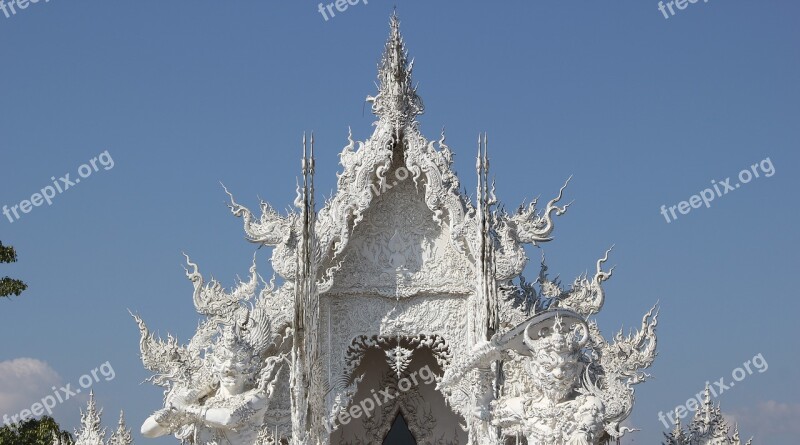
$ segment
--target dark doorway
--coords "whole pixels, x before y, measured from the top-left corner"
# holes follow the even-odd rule
[[[402,413],[398,413],[392,425],[391,429],[384,440],[382,445],[416,445],[417,443],[407,425],[406,421],[402,415]]]

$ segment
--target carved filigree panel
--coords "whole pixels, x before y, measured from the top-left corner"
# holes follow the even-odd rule
[[[378,197],[367,212],[363,221],[357,226],[345,251],[341,268],[335,273],[332,294],[340,295],[375,294],[386,297],[407,297],[417,294],[470,294],[474,288],[474,278],[473,267],[465,256],[457,252],[451,241],[447,228],[443,229],[434,221],[433,214],[425,204],[421,183],[418,187],[410,177],[402,181],[398,181]]]
[[[352,375],[348,351],[358,338],[378,336],[388,338],[400,336],[416,338],[423,334],[428,338],[442,338],[447,344],[450,354],[463,353],[466,349],[467,328],[466,321],[466,310],[468,298],[464,296],[425,296],[396,300],[373,296],[322,296],[320,304],[320,336],[321,340],[320,357],[322,371],[326,374],[329,384],[329,392],[326,397],[327,412],[332,415],[348,405],[358,383],[357,376]]]

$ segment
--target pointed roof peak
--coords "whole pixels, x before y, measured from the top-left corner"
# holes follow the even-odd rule
[[[399,16],[395,7],[392,13],[389,20],[390,28],[390,35],[387,43],[394,43],[398,45],[403,51],[404,55],[407,56],[407,52],[405,50],[404,43],[400,29],[400,23]]]
[[[86,411],[81,410],[80,428],[74,432],[76,437],[75,443],[78,445],[102,445],[106,433],[106,429],[101,427],[101,423],[102,409],[97,409],[95,397],[92,390],[90,392],[89,399]]]
[[[120,410],[120,417],[116,431],[112,435],[106,445],[132,445],[132,432],[127,426],[124,420],[124,412]]]
[[[86,414],[89,415],[93,415],[98,412],[96,405],[95,394],[94,396],[93,390],[90,390],[88,403],[87,404],[87,410]],[[99,413],[102,413],[102,409],[100,409]]]
[[[390,18],[390,34],[385,46],[381,60],[378,66],[379,91],[376,96],[366,98],[372,105],[373,113],[379,117],[381,121],[387,122],[395,127],[403,127],[415,121],[415,117],[425,111],[422,101],[417,94],[412,79],[413,61],[409,62],[407,53],[400,29],[400,23],[399,18],[395,9]]]

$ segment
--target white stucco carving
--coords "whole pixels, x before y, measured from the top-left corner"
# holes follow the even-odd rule
[[[93,391],[90,393],[86,411],[81,411],[80,428],[75,431],[75,445],[133,445],[131,430],[125,425],[124,414],[121,411],[117,427],[106,442],[107,429],[102,427],[102,409],[98,410],[96,404]],[[67,441],[62,441],[54,432],[53,437],[53,445],[65,445]]]
[[[666,441],[664,445],[742,445],[737,425],[733,427],[733,435],[729,436],[730,428],[723,416],[719,405],[713,406],[710,391],[707,385],[703,406],[695,412],[695,416],[687,428],[683,428],[679,419],[673,431],[665,435]],[[751,445],[753,439],[749,439],[744,445]]]
[[[277,385],[279,378],[288,376],[288,353],[291,331],[286,291],[275,290],[274,284],[260,283],[254,264],[250,271],[250,277],[228,292],[215,280],[206,285],[196,265],[187,258],[187,276],[194,286],[193,299],[197,312],[205,316],[198,327],[197,332],[187,345],[180,345],[172,335],[165,341],[154,337],[139,316],[134,316],[141,334],[140,347],[143,364],[154,373],[150,381],[165,388],[164,407],[149,417],[142,426],[142,433],[149,438],[172,434],[180,440],[198,444],[254,443],[263,429],[288,436],[290,425],[288,392],[284,385]]]
[[[419,444],[502,444],[509,440],[540,444],[599,444],[621,437],[628,430],[620,425],[633,410],[633,386],[643,381],[656,353],[656,309],[645,314],[639,331],[605,340],[592,317],[601,310],[605,297],[602,285],[612,274],[603,268],[608,252],[597,262],[595,274],[577,278],[568,290],[549,278],[544,260],[537,279],[529,283],[522,275],[528,260],[523,247],[550,242],[557,218],[570,207],[561,202],[566,185],[540,210],[535,201],[510,214],[501,209],[490,182],[486,135],[479,138],[476,203],[461,188],[444,135],[431,142],[420,133],[417,117],[425,110],[411,79],[412,63],[408,61],[397,18],[393,14],[386,48],[378,67],[379,93],[367,98],[377,118],[372,136],[364,141],[349,140],[341,153],[336,193],[317,211],[315,201],[314,138],[305,139],[295,209],[285,216],[263,201],[259,217],[229,195],[231,212],[242,219],[247,241],[272,248],[271,262],[281,285],[263,284],[252,267],[249,278],[228,292],[215,280],[206,285],[193,262],[186,274],[194,285],[193,299],[197,312],[204,317],[195,336],[184,346],[174,338],[156,339],[138,317],[143,364],[154,373],[152,382],[165,388],[164,407],[153,414],[142,427],[147,436],[171,434],[190,444],[275,444],[380,443],[400,414]],[[398,384],[423,366],[435,373],[439,385],[409,388],[367,414],[343,423],[342,418],[365,397]]]

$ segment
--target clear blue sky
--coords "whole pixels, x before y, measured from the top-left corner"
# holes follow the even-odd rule
[[[617,265],[599,322],[608,338],[620,327],[636,327],[649,306],[660,300],[659,353],[651,381],[639,386],[632,423],[643,431],[630,435],[624,443],[657,444],[664,429],[656,415],[685,402],[709,380],[718,380],[761,352],[770,368],[749,376],[719,397],[725,413],[739,419],[743,436],[756,435],[758,444],[792,445],[800,433],[797,342],[798,180],[800,129],[800,2],[699,1],[666,20],[654,0],[610,2],[450,2],[408,1],[397,6],[426,111],[421,128],[432,139],[445,127],[463,184],[473,191],[476,134],[487,131],[499,198],[512,210],[526,198],[553,196],[568,175],[575,175],[565,194],[576,203],[558,222],[554,241],[544,246],[553,272],[569,283],[615,243],[610,263]],[[314,1],[234,2],[120,2],[39,0],[8,18],[0,13],[0,172],[0,205],[16,205],[67,172],[75,179],[79,166],[106,150],[115,162],[12,223],[0,215],[0,240],[18,248],[20,263],[0,266],[0,274],[23,278],[31,287],[22,296],[0,304],[0,406],[13,413],[49,393],[51,385],[70,383],[108,360],[116,378],[93,385],[110,427],[123,407],[139,444],[175,443],[174,439],[146,440],[137,435],[140,423],[162,403],[160,390],[142,381],[148,376],[138,358],[138,332],[126,309],[140,313],[152,328],[188,339],[198,322],[182,266],[182,250],[227,286],[246,273],[256,247],[245,242],[240,224],[226,209],[220,180],[245,204],[256,208],[258,195],[282,209],[293,203],[302,131],[316,131],[318,190],[327,197],[335,185],[338,157],[351,125],[355,138],[367,139],[373,119],[363,98],[375,92],[375,68],[386,39],[392,4],[377,0],[361,3],[325,22]],[[768,157],[775,175],[756,179],[668,224],[660,212],[710,186]],[[56,407],[55,416],[64,427],[76,427],[85,394]],[[268,250],[257,252],[262,272],[268,270]]]

